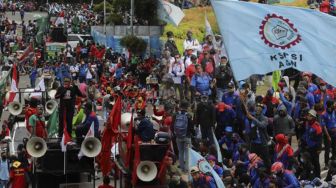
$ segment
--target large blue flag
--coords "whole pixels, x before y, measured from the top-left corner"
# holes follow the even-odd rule
[[[215,12],[219,26],[236,80],[243,80],[253,74],[263,74],[277,70],[283,70],[291,67],[301,71],[312,72],[334,86],[336,86],[336,60],[335,56],[336,52],[336,18],[327,14],[313,10],[300,8],[268,5],[249,2],[235,1],[224,0],[226,1],[212,0],[212,6]]]
[[[225,188],[223,181],[221,179],[215,171],[205,159],[200,154],[193,150],[194,149],[189,148],[190,159],[189,160],[189,169],[191,169],[191,167],[196,166],[199,168],[201,172],[206,173],[211,173],[215,181],[218,188]]]

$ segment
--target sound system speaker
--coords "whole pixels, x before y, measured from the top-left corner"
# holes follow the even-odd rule
[[[47,145],[48,149],[46,153],[43,157],[37,159],[37,163],[36,168],[40,171],[46,173],[64,173],[64,157],[66,157],[65,164],[65,173],[75,173],[86,172],[93,173],[94,171],[94,163],[93,158],[89,158],[84,156],[80,159],[78,158],[78,154],[80,150],[77,146],[73,147],[67,147],[67,151],[65,153],[61,151],[60,143],[58,142],[50,143],[50,141]]]
[[[80,182],[80,173],[69,173],[65,175],[56,173],[37,173],[35,174],[36,182],[36,187],[39,188],[58,188],[63,184],[69,184],[76,183]]]
[[[57,28],[53,28],[51,32],[51,37],[53,42],[67,42],[67,37],[64,33],[64,28],[62,27],[55,27]]]
[[[140,147],[140,157],[141,161],[146,161],[161,162],[163,159],[169,146],[168,144],[141,144]]]

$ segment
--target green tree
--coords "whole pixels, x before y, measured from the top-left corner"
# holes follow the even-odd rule
[[[144,53],[147,47],[147,45],[146,41],[141,38],[132,35],[128,35],[124,37],[123,37],[120,42],[121,45],[131,51],[131,53],[135,54],[136,55],[140,55]]]
[[[135,24],[144,25],[158,25],[159,22],[157,16],[157,11],[158,5],[156,0],[134,0],[134,4],[135,10],[134,9]],[[106,0],[106,12],[109,14],[107,18],[107,23],[111,24],[120,25],[128,24],[130,19],[126,18],[128,23],[125,23],[125,18],[123,17],[127,14],[130,15],[130,4],[131,0]],[[94,7],[94,11],[96,12],[100,12],[101,13],[104,9],[104,3],[102,2],[100,3],[95,5]]]

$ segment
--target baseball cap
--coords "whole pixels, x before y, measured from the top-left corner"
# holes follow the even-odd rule
[[[199,172],[199,168],[197,166],[193,166],[192,168],[191,166],[190,172],[191,174]]]
[[[314,117],[316,118],[316,111],[313,109],[311,109],[311,111],[310,109],[308,113]]]

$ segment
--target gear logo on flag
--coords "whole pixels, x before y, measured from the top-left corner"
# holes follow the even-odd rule
[[[277,14],[268,14],[262,22],[260,27],[260,31],[259,34],[261,35],[261,39],[263,40],[265,44],[273,48],[275,48],[288,49],[297,44],[302,40],[300,35],[298,34],[298,30],[293,26],[295,25],[288,20],[290,19],[285,19],[284,17],[276,15]]]
[[[198,162],[198,167],[201,172],[206,173],[211,173],[211,170],[212,168],[208,162],[204,159],[200,159]]]

